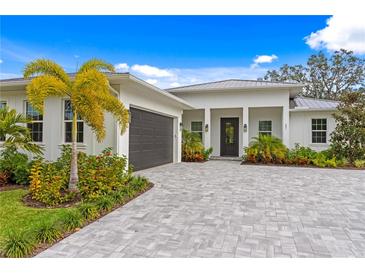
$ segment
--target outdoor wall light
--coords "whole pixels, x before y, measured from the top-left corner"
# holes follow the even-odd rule
[[[183,127],[183,123],[181,122],[179,123],[180,131],[182,131]]]
[[[243,127],[243,131],[246,132],[247,132],[247,124],[244,124]]]
[[[207,124],[205,124],[205,132],[208,132],[209,128],[209,125]]]

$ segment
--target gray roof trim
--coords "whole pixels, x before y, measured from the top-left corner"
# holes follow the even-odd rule
[[[257,89],[266,88],[301,88],[305,86],[300,83],[275,82],[267,81],[253,80],[231,79],[226,80],[218,81],[191,85],[173,88],[166,89],[167,91],[172,93],[185,92],[194,92],[206,90],[207,91],[222,90],[231,89],[229,90],[249,89],[253,88]]]
[[[181,106],[186,109],[194,109],[194,108],[191,104],[180,98],[166,91],[148,83],[145,81],[129,73],[105,73],[110,81],[115,80],[129,79],[133,81],[151,89],[155,92],[156,92],[172,100],[173,100]],[[19,86],[28,84],[34,77],[29,78],[31,79],[20,78],[6,79],[0,80],[0,87],[5,86]],[[68,73],[68,74],[72,79],[75,75],[75,73]]]
[[[290,101],[290,111],[335,111],[339,103],[339,101],[334,100],[322,99],[318,99],[300,96],[295,98]]]

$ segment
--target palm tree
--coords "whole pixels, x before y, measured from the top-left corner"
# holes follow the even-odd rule
[[[78,115],[90,126],[96,135],[97,140],[101,142],[105,137],[104,114],[106,111],[112,114],[120,125],[122,134],[128,125],[128,111],[120,100],[110,93],[110,85],[107,77],[104,72],[114,72],[114,66],[99,59],[92,59],[82,64],[73,79],[69,76],[61,66],[51,60],[45,59],[38,59],[27,64],[24,70],[24,77],[29,78],[35,76],[27,86],[26,88],[28,99],[34,108],[41,113],[43,113],[44,101],[47,97],[52,96],[69,97],[71,101],[73,115],[72,126],[72,152],[70,172],[69,187],[70,191],[77,191],[78,174],[77,157],[77,119]]]
[[[37,155],[42,155],[42,149],[37,145],[33,143],[30,134],[29,129],[21,124],[30,123],[31,121],[26,118],[23,114],[17,114],[15,109],[10,109],[6,105],[6,107],[0,109],[0,140],[4,140],[3,147],[6,149],[10,149],[14,150],[21,149],[28,151]]]

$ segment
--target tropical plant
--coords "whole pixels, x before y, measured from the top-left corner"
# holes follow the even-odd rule
[[[38,228],[35,235],[36,235],[36,240],[40,243],[52,243],[54,242],[61,237],[62,234],[59,228],[53,223],[47,222],[43,222]]]
[[[203,144],[202,144],[200,135],[198,133],[189,131],[185,129],[184,129],[182,133],[182,159],[183,161],[192,162],[198,162],[203,161],[208,159],[213,150],[212,148],[209,148],[205,150]]]
[[[12,151],[23,150],[28,151],[37,155],[42,155],[42,148],[36,144],[32,143],[32,141],[29,130],[29,129],[21,124],[31,123],[32,122],[22,114],[17,114],[15,109],[10,109],[6,105],[6,107],[0,109],[0,139],[3,140],[3,146],[5,150],[9,149]]]
[[[365,160],[365,92],[348,92],[342,96],[336,112],[333,115],[336,122],[336,128],[331,134],[331,148],[336,156],[340,158],[346,158],[353,164],[357,160]]]
[[[98,209],[104,211],[108,211],[112,209],[114,205],[114,199],[111,197],[107,195],[101,197],[96,200],[96,205]]]
[[[36,110],[43,114],[44,103],[45,99],[50,96],[69,97],[71,101],[73,117],[72,120],[72,152],[69,183],[68,188],[73,191],[77,191],[78,176],[77,153],[77,117],[80,116],[92,129],[96,135],[97,141],[101,141],[105,138],[104,113],[109,112],[115,117],[119,124],[123,134],[128,124],[128,111],[119,99],[110,93],[110,85],[107,76],[104,72],[114,72],[114,67],[110,64],[98,59],[92,59],[82,64],[72,79],[61,66],[51,60],[45,59],[38,59],[27,64],[24,70],[24,77],[28,78],[35,76],[26,87],[27,95],[29,101]]]
[[[354,166],[358,168],[365,168],[365,160],[355,160],[354,162]]]
[[[93,220],[99,217],[100,215],[98,209],[93,203],[88,202],[86,203],[82,203],[79,207],[79,211],[82,216],[87,220]]]
[[[304,165],[309,165],[315,157],[317,153],[317,152],[308,147],[304,147],[299,145],[300,144],[296,144],[294,148],[289,150],[288,153],[286,162],[289,164]]]
[[[34,248],[34,243],[27,233],[23,232],[19,232],[11,231],[5,239],[4,242],[4,254],[6,257],[15,258],[19,258],[24,257],[31,254]]]
[[[68,211],[62,218],[62,224],[63,228],[67,231],[71,231],[81,227],[83,223],[83,218],[80,212],[78,211]]]
[[[280,139],[274,136],[261,134],[257,137],[254,137],[252,143],[251,141],[250,146],[245,149],[246,156],[246,160],[250,162],[275,163],[283,163],[285,160],[287,152],[287,149]]]
[[[0,173],[4,178],[4,183],[10,182],[20,184],[27,184],[31,166],[33,164],[29,160],[27,155],[22,153],[17,152],[14,147],[9,147],[0,153]],[[1,178],[0,181],[1,184]]]

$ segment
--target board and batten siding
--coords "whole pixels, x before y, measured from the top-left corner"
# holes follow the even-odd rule
[[[38,144],[44,148],[44,158],[51,161],[56,160],[60,155],[62,144],[71,144],[69,143],[64,143],[65,139],[64,110],[64,101],[68,98],[50,97],[45,100],[43,118],[43,141]],[[111,114],[107,113],[105,115],[105,122],[106,134],[105,138],[101,143],[97,142],[95,134],[92,132],[91,128],[84,123],[84,139],[83,143],[78,143],[78,149],[89,154],[98,154],[107,147],[111,147],[115,153],[116,151],[116,124],[114,119]],[[9,108],[14,109],[19,113],[25,114],[25,102],[28,101],[24,90],[1,92],[0,97],[0,101],[6,101]]]

